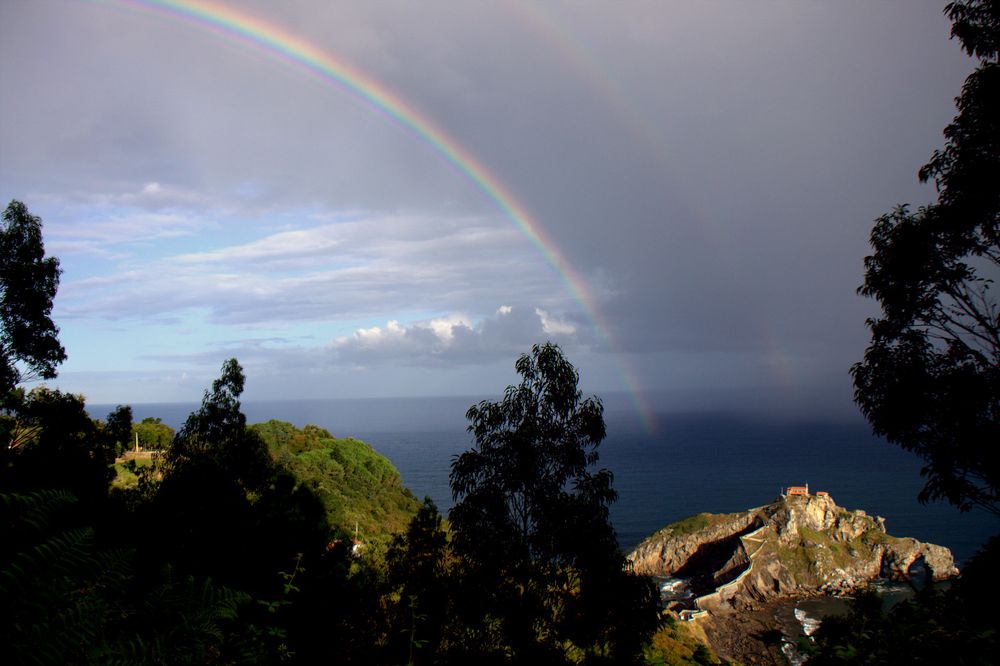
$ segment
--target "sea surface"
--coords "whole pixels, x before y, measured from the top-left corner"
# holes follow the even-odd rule
[[[650,433],[623,396],[605,396],[607,437],[601,446],[599,466],[611,470],[619,497],[610,512],[621,546],[627,551],[665,524],[699,512],[736,512],[771,502],[784,486],[808,483],[811,490],[827,490],[840,506],[883,516],[890,534],[915,538],[949,547],[960,564],[975,553],[990,535],[1000,533],[1000,520],[983,512],[961,513],[945,503],[920,504],[915,498],[922,484],[919,458],[873,437],[863,418],[801,419],[732,412],[658,412],[655,429]],[[335,435],[363,439],[393,462],[405,483],[418,498],[429,496],[443,513],[453,505],[448,479],[451,460],[473,444],[464,414],[478,397],[247,401],[242,405],[250,423],[278,419],[302,426],[311,423],[327,428]],[[176,429],[197,404],[133,404],[134,420],[157,416]],[[92,417],[103,418],[114,405],[88,405]]]

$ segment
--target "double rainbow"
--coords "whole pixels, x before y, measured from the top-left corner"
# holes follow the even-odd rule
[[[600,317],[595,300],[585,283],[541,227],[501,181],[487,170],[478,160],[433,122],[373,78],[277,25],[266,22],[231,7],[201,0],[112,0],[117,3],[163,14],[209,30],[225,38],[238,42],[343,88],[401,124],[450,163],[502,211],[521,233],[531,242],[554,269],[570,293],[580,304],[600,336],[613,348],[608,329]],[[651,412],[639,389],[638,383],[619,354],[617,361],[622,376],[647,429],[652,430],[653,424]]]

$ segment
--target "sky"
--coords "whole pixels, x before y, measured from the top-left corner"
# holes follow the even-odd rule
[[[760,401],[797,410],[852,412],[849,369],[867,347],[866,320],[877,306],[857,295],[873,219],[902,203],[927,204],[936,194],[915,175],[941,142],[963,80],[974,66],[950,37],[942,3],[922,0],[526,2],[253,0],[221,2],[0,0],[0,199],[18,199],[43,220],[47,255],[58,257],[63,271],[53,315],[68,356],[52,385],[99,403],[196,402],[226,359],[236,356],[247,372],[247,400],[495,394],[516,380],[512,362],[536,342],[556,341],[580,372],[584,390],[625,394],[641,410]],[[233,32],[236,14],[259,32],[255,38]]]

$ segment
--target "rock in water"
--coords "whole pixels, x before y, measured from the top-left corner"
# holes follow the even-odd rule
[[[693,605],[719,614],[752,607],[775,598],[822,593],[832,594],[849,593],[881,578],[898,581],[921,578],[918,583],[949,578],[959,574],[949,549],[887,534],[883,518],[839,507],[829,495],[789,495],[767,505],[734,514],[699,514],[668,526],[644,540],[629,556],[637,573],[689,578],[697,595]]]

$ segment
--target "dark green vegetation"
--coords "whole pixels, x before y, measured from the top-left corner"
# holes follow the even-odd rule
[[[66,357],[65,351],[58,340],[58,329],[50,318],[53,302],[58,286],[60,273],[58,259],[45,257],[40,218],[30,214],[24,204],[18,201],[11,201],[4,212],[0,229],[0,328],[2,335],[0,346],[0,390],[6,397],[20,383],[31,379],[55,377],[57,367]]]
[[[660,530],[657,534],[663,533],[667,533],[672,536],[680,536],[692,534],[705,529],[729,522],[739,514],[713,514],[705,512],[687,517],[670,524]]]
[[[132,439],[126,449],[130,448],[132,443],[137,439],[140,447],[144,450],[164,450],[168,448],[173,439],[175,432],[171,427],[163,423],[160,418],[146,417],[141,422],[132,424]]]
[[[403,485],[398,472],[389,461],[365,443],[351,438],[335,438],[326,430],[310,424],[301,430],[286,422],[272,420],[265,423],[251,425],[249,429],[261,437],[276,460],[293,473],[299,483],[308,487],[321,501],[325,509],[328,523],[353,534],[356,528],[359,538],[367,545],[386,545],[391,535],[404,531],[419,507],[419,502]]]
[[[0,664],[300,664],[640,663],[659,620],[656,591],[648,580],[628,573],[608,518],[608,506],[615,496],[607,470],[591,471],[604,430],[601,402],[579,395],[576,372],[557,347],[544,344],[516,362],[523,383],[509,388],[503,402],[479,404],[468,411],[476,446],[453,463],[452,483],[457,501],[450,533],[430,500],[419,506],[390,464],[367,445],[310,425],[302,429],[276,421],[249,427],[239,404],[246,377],[236,359],[227,360],[200,404],[175,434],[155,419],[133,424],[131,408],[119,405],[103,422],[88,417],[82,397],[38,387],[27,393],[16,384],[29,376],[53,377],[61,352],[49,314],[58,276],[57,262],[43,258],[40,221],[15,202],[7,210],[25,230],[15,253],[4,256],[3,294],[27,294],[41,305],[3,323],[6,385],[0,417],[0,650]],[[133,447],[137,436],[143,449],[161,449],[160,455],[115,464],[116,456]],[[44,345],[22,344],[25,330],[44,337]],[[351,551],[355,528],[365,545],[359,556]]]

